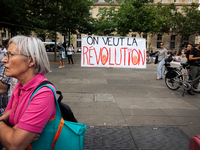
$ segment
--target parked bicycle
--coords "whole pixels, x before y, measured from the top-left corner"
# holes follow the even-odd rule
[[[200,76],[193,80],[189,80],[189,76],[187,71],[187,67],[190,66],[186,63],[181,63],[181,66],[179,68],[175,67],[171,67],[170,64],[171,63],[165,63],[165,71],[167,71],[166,75],[165,76],[165,82],[168,88],[172,90],[176,90],[180,88],[181,86],[184,90],[182,96],[184,96],[185,90],[189,90],[191,89],[193,84],[197,82],[199,79],[200,81]]]

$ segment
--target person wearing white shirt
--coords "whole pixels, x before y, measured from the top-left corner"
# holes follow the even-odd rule
[[[68,64],[70,64],[70,59],[73,65],[74,64],[73,61],[72,55],[74,51],[74,48],[72,44],[71,45],[68,49],[67,51],[68,59]]]

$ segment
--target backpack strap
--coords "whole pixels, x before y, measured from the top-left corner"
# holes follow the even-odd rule
[[[46,80],[42,82],[35,88],[35,89],[33,93],[35,93],[36,90],[40,87],[47,84],[50,84],[54,86],[50,81]],[[61,91],[56,91],[56,95],[57,93],[59,95],[58,100],[57,98],[59,105],[61,101],[62,101],[63,97],[63,96]],[[28,107],[30,103],[30,102],[29,100]],[[33,94],[32,93],[32,95],[33,95]],[[31,97],[32,99],[32,96]]]
[[[51,149],[52,150],[53,150],[59,137],[63,127],[64,123],[64,119],[62,117],[58,128],[55,136],[53,142]]]

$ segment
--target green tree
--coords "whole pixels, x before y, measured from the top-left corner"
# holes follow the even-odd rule
[[[66,1],[62,3],[62,7],[61,8],[62,14],[61,19],[59,23],[62,26],[59,26],[59,31],[62,32],[68,33],[68,35],[79,33],[90,33],[92,29],[91,23],[92,19],[91,15],[90,15],[89,11],[93,2],[89,0],[63,0]]]
[[[92,4],[93,4],[92,1],[88,0],[45,0],[37,1],[33,0],[29,2],[30,6],[30,9],[31,13],[29,17],[29,18],[33,19],[34,25],[38,28],[42,29],[48,32],[48,35],[51,36],[53,32],[55,40],[55,44],[57,40],[57,32],[64,33],[68,33],[68,35],[75,34],[78,32],[82,33],[86,33],[90,31],[89,25],[90,17],[89,10]],[[56,52],[55,50],[54,59],[56,62]],[[38,9],[33,9],[36,8]],[[55,46],[56,48],[56,43]]]
[[[199,34],[200,32],[200,24],[199,20],[200,16],[200,11],[198,9],[199,4],[195,3],[191,3],[191,6],[189,7],[187,6],[183,6],[182,10],[182,14],[181,12],[176,12],[175,15],[174,22],[175,24],[174,29],[173,29],[176,34],[181,36],[181,39],[179,45],[180,45],[178,48],[177,53],[179,53],[179,50],[181,45],[182,45],[185,38],[195,34]]]
[[[120,4],[119,8],[115,16],[115,19],[117,23],[117,31],[119,34],[124,36],[130,32],[138,32],[140,35],[141,37],[141,33],[147,33],[157,28],[158,24],[156,20],[157,20],[157,14],[156,10],[154,6],[148,6],[148,1],[134,0],[135,1],[129,0],[125,0],[124,2]]]
[[[101,9],[100,10],[99,14],[97,16],[92,23],[93,23],[93,32],[92,32],[93,34],[102,36],[104,35],[108,35],[115,31],[116,31],[116,26],[117,28],[116,24],[117,25],[113,17],[114,17],[114,15],[115,7],[109,6],[111,7],[105,7]]]
[[[155,5],[151,6],[151,11],[155,11],[154,14],[155,14],[154,27],[152,27],[150,33],[149,31],[150,35],[150,40],[149,47],[151,50],[151,44],[153,36],[159,33],[161,34],[164,33],[168,33],[169,35],[169,33],[174,26],[174,17],[173,10],[177,9],[175,8],[177,7],[173,4],[175,3],[168,4],[170,5],[162,6],[163,5],[159,2]]]
[[[29,35],[34,28],[31,21],[28,17],[30,12],[29,9],[29,4],[28,6],[29,1],[27,0],[1,0],[0,2],[1,10],[0,17],[1,19],[0,24],[0,28],[7,28],[11,32],[11,36],[12,36],[18,33],[22,34],[26,34]]]

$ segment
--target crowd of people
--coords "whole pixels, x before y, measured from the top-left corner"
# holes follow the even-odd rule
[[[158,66],[157,67],[157,76],[156,80],[160,80],[163,79],[164,74],[163,73],[163,67],[166,61],[170,62],[172,61],[181,62],[182,60],[182,58],[186,57],[187,61],[185,62],[188,63],[187,71],[189,75],[189,80],[193,80],[199,76],[200,76],[200,44],[199,44],[196,46],[192,45],[194,44],[189,44],[188,43],[187,48],[183,48],[182,52],[180,53],[176,56],[173,55],[172,52],[167,52],[169,51],[165,48],[164,47],[164,43],[160,43],[160,48],[158,52],[156,53],[157,57]],[[194,93],[200,93],[200,92],[198,89],[199,81],[197,81],[192,87],[188,92],[190,95],[194,95]]]

